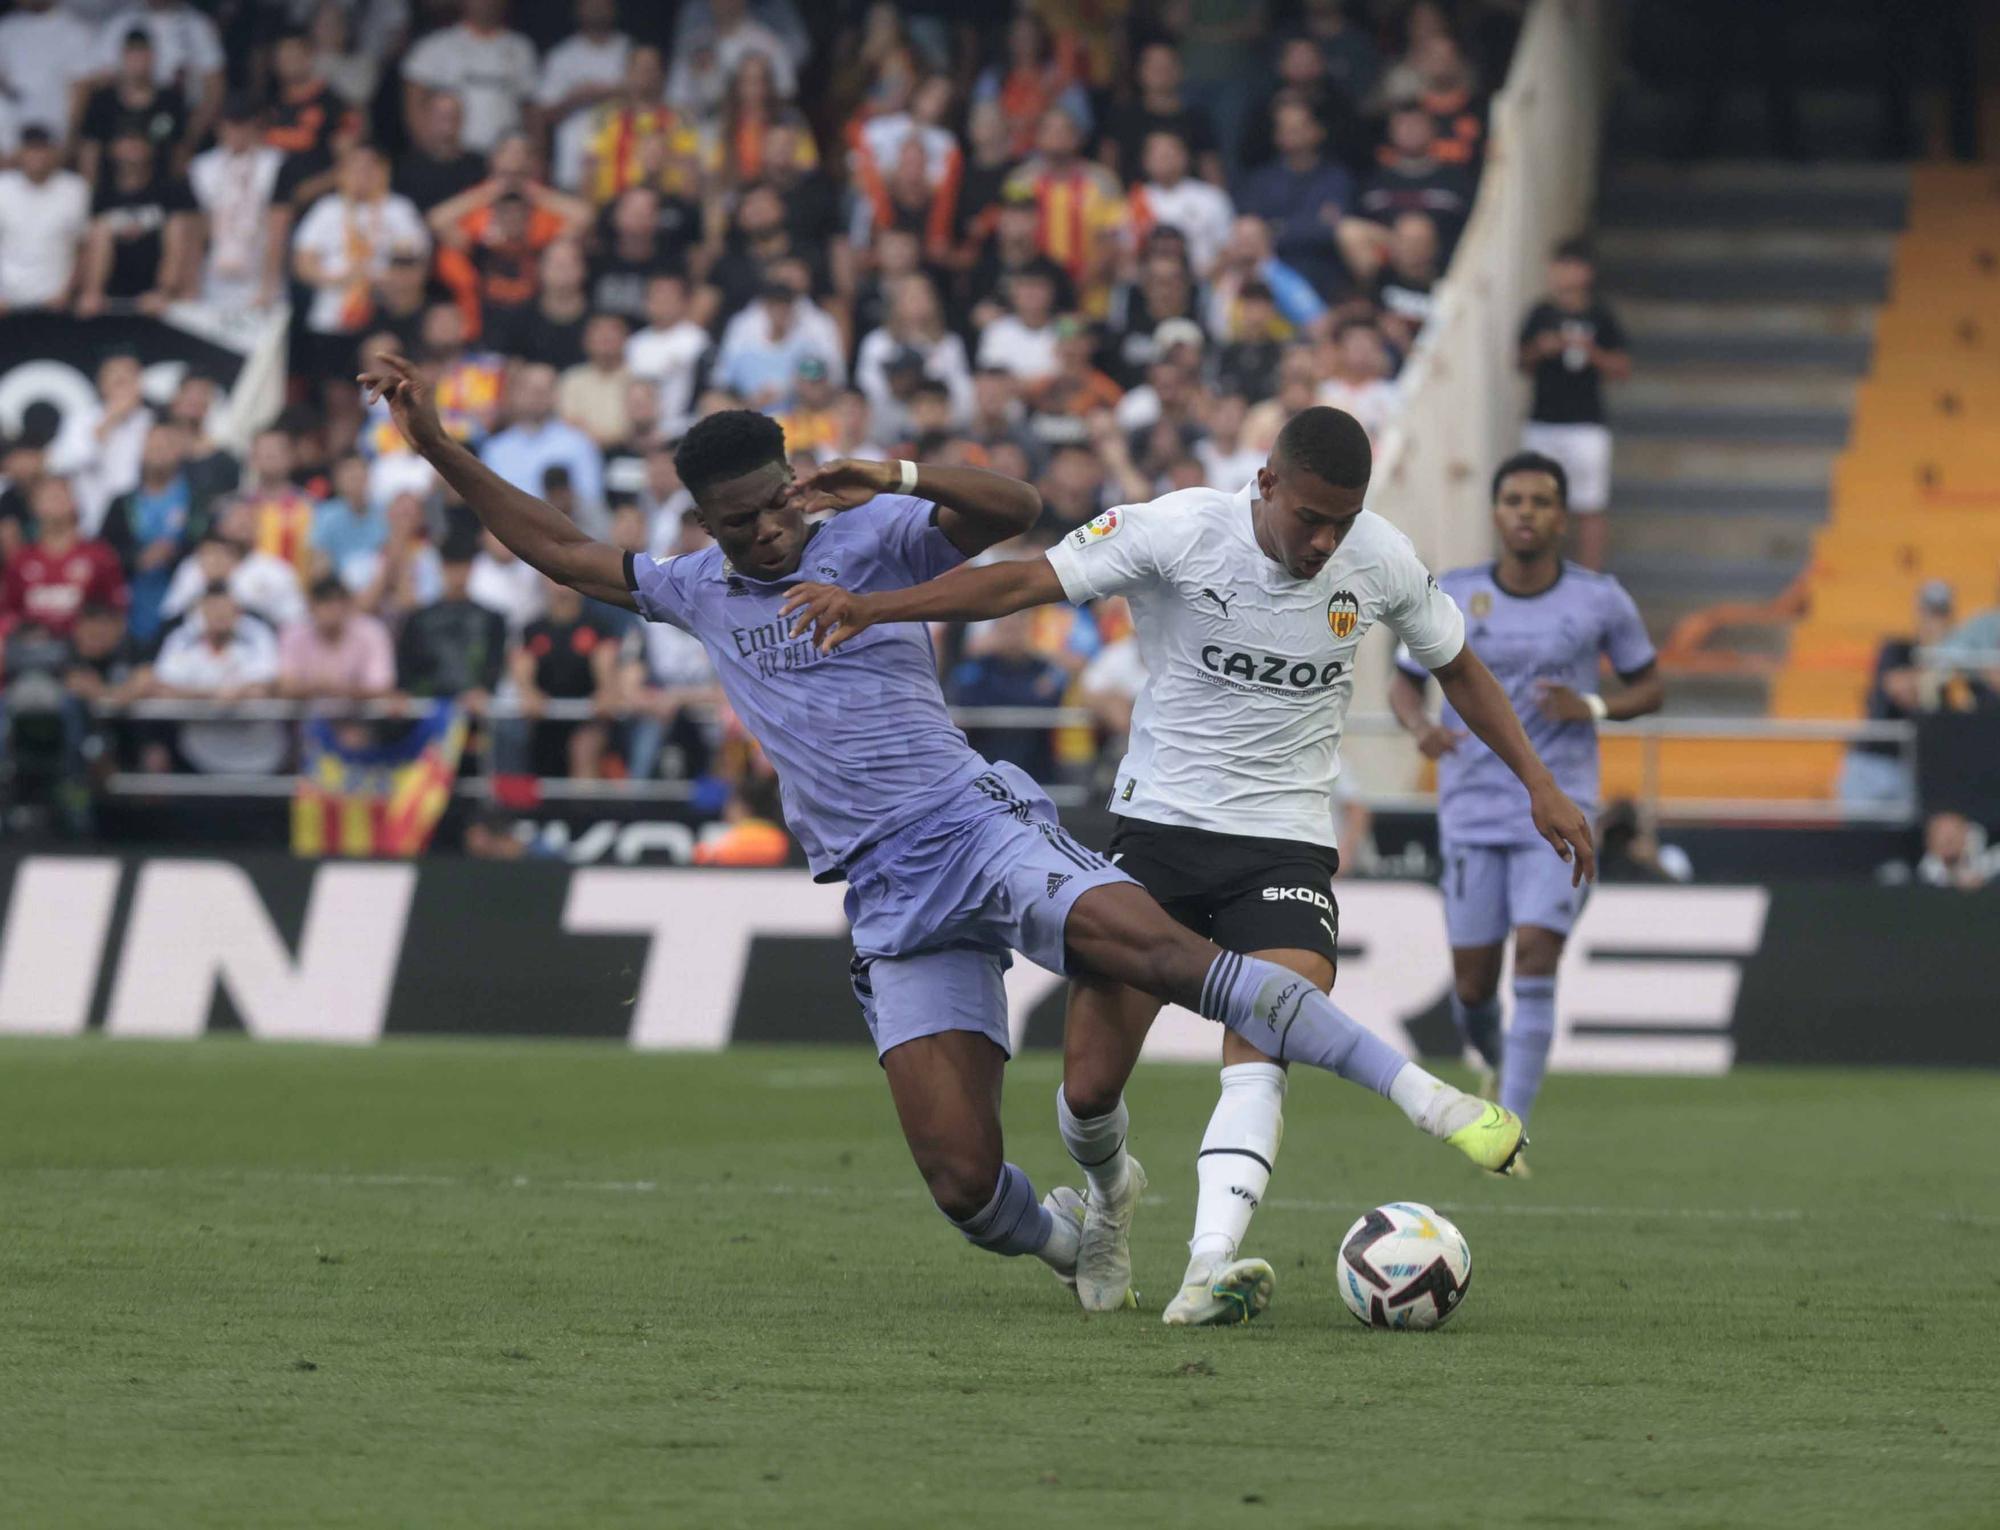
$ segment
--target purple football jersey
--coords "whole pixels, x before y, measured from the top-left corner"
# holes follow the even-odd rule
[[[1607,655],[1616,673],[1629,676],[1655,661],[1655,652],[1633,600],[1615,578],[1566,562],[1555,583],[1537,596],[1509,596],[1494,580],[1492,565],[1463,568],[1437,577],[1465,614],[1467,644],[1493,672],[1523,723],[1526,734],[1562,789],[1588,813],[1594,813],[1600,789],[1597,729],[1591,721],[1559,722],[1547,718],[1536,704],[1536,682],[1546,679],[1588,694],[1599,689],[1599,655]],[[1507,766],[1480,741],[1469,735],[1438,761],[1440,838],[1453,843],[1503,845],[1541,842],[1532,823],[1526,791]],[[1441,721],[1445,727],[1465,732],[1463,722],[1447,704]],[[1421,677],[1425,672],[1404,660],[1405,671]]]
[[[715,547],[663,561],[637,554],[628,561],[628,575],[642,616],[686,629],[703,643],[732,706],[777,769],[788,826],[822,881],[839,877],[857,850],[934,811],[949,792],[991,769],[951,721],[941,692],[930,637],[922,624],[877,625],[824,657],[812,636],[789,637],[793,617],[779,617],[778,609],[795,584],[814,580],[861,592],[904,587],[933,578],[965,561],[936,524],[932,501],[887,494],[819,523],[811,531],[797,572],[770,583],[740,575]]]

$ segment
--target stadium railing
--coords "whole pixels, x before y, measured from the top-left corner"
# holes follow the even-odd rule
[[[1912,723],[1658,716],[1604,725],[1606,737],[1634,740],[1642,754],[1638,807],[1663,821],[1730,821],[1903,824],[1915,821],[1907,808],[1846,804],[1828,799],[1667,798],[1659,795],[1661,749],[1672,744],[1697,740],[1730,740],[1762,744],[1892,742],[1906,761],[1913,761],[1917,730]],[[403,700],[338,703],[262,699],[228,703],[180,699],[139,701],[95,709],[100,717],[162,722],[297,721],[312,717],[386,721],[407,718],[426,702]],[[287,797],[297,784],[295,774],[207,775],[120,773],[110,776],[104,790],[125,797]],[[965,730],[1095,728],[1096,715],[1084,707],[963,707],[950,709],[954,721]],[[542,795],[553,800],[685,801],[694,795],[693,783],[684,781],[578,780],[544,778]],[[1396,749],[1409,750],[1401,726],[1391,713],[1381,711],[1350,714],[1345,727],[1349,739],[1394,739]],[[1435,805],[1435,795],[1423,791],[1362,789],[1356,799],[1379,811],[1423,811]],[[589,701],[548,701],[537,716],[547,721],[575,721],[643,715],[597,708]],[[1047,788],[1057,807],[1081,806],[1101,795],[1095,787],[1057,782]],[[512,702],[496,701],[484,714],[492,720],[528,716]],[[484,778],[461,780],[459,794],[483,798],[490,791]]]

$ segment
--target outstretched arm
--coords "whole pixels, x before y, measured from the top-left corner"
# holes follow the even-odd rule
[[[543,501],[508,484],[443,429],[428,385],[407,358],[385,353],[359,379],[370,401],[387,399],[397,425],[412,447],[430,462],[473,511],[483,525],[524,562],[584,595],[634,611],[637,604],[625,581],[624,554],[616,547],[588,538],[573,521]]]
[[[880,495],[905,492],[937,504],[937,525],[957,550],[969,558],[1030,529],[1041,516],[1042,502],[1038,492],[1029,484],[981,468],[910,464],[916,473],[913,485],[905,487],[901,463],[837,458],[808,475],[793,486],[792,495],[807,513],[854,508]]]
[[[873,625],[896,622],[985,620],[1066,598],[1060,579],[1047,558],[1038,557],[979,566],[964,565],[930,581],[902,589],[862,594],[823,584],[807,583],[795,587],[780,610],[796,616],[790,635],[798,637],[816,628],[821,652],[829,652]]]
[[[1489,670],[1468,646],[1449,662],[1433,671],[1450,703],[1467,727],[1505,763],[1528,789],[1535,828],[1571,866],[1573,885],[1595,874],[1595,850],[1590,825],[1580,809],[1563,793],[1531,745],[1506,695]]]

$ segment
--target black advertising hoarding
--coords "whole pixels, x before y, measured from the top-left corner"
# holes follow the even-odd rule
[[[804,873],[470,861],[311,863],[280,856],[0,856],[0,1034],[186,1037],[239,1028],[261,1038],[368,1044],[386,1035],[592,1036],[645,1048],[719,1049],[733,1041],[866,1041],[849,987],[841,886],[815,884]],[[2000,889],[1978,894],[1823,882],[1744,886],[1604,886],[1591,897],[1564,962],[1553,1065],[1558,1071],[1721,1073],[1737,1062],[2000,1066],[2000,1028],[1993,1024]],[[1346,1007],[1404,1050],[1435,1052],[1452,1044],[1444,1007],[1450,973],[1438,890],[1416,882],[1342,882],[1341,998]],[[1018,961],[1007,983],[1016,1046],[1054,1046],[1060,1038],[1062,983],[1052,974]],[[1155,1026],[1148,1057],[1215,1060],[1213,1025],[1172,1009]]]

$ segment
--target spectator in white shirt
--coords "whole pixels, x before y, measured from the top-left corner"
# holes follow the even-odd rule
[[[282,227],[273,228],[273,198],[284,154],[262,142],[258,112],[249,98],[233,96],[224,105],[217,146],[195,157],[189,168],[189,186],[204,217],[206,244],[201,265],[200,300],[222,311],[264,308],[276,301],[282,290],[284,243]]]
[[[242,501],[229,506],[188,557],[177,567],[161,605],[162,616],[169,622],[179,619],[200,601],[205,590],[219,582],[225,584],[240,608],[277,630],[303,617],[307,606],[298,573],[291,562],[254,548],[254,508]]]
[[[209,17],[184,0],[147,0],[111,17],[99,31],[97,71],[107,77],[115,71],[126,39],[133,30],[144,30],[152,40],[154,82],[160,86],[177,86],[191,113],[186,140],[190,145],[202,141],[219,113],[223,97],[225,58],[217,28]]]
[[[405,121],[418,120],[433,89],[458,93],[465,105],[464,143],[483,154],[509,133],[538,126],[526,119],[534,111],[531,100],[537,85],[537,51],[527,37],[506,28],[506,0],[465,0],[462,22],[423,38],[405,57],[402,68],[405,85]]]
[[[677,47],[667,83],[667,100],[675,109],[704,122],[720,115],[729,84],[745,58],[754,53],[762,55],[770,67],[772,90],[781,99],[790,100],[796,92],[797,78],[793,58],[779,34],[750,17],[747,0],[708,0],[713,22],[709,28],[690,28],[692,35]]]
[[[268,625],[242,612],[228,585],[217,581],[203,590],[196,615],[168,635],[153,671],[150,693],[159,697],[228,703],[267,698],[274,694],[279,670],[277,640]],[[209,721],[183,723],[179,736],[180,755],[199,772],[218,774],[273,774],[283,765],[288,749],[287,729],[277,721]]]
[[[1206,281],[1227,239],[1234,217],[1234,206],[1228,194],[1215,185],[1189,175],[1190,155],[1185,141],[1176,133],[1157,131],[1147,134],[1143,152],[1144,182],[1137,187],[1131,199],[1133,235],[1140,239],[1155,226],[1176,227],[1183,236],[1195,278]]]
[[[323,0],[312,10],[308,30],[314,73],[328,84],[339,97],[350,106],[365,112],[373,98],[381,70],[381,56],[356,35],[356,18],[344,0]]]
[[[482,534],[480,550],[473,564],[467,592],[474,601],[502,613],[511,636],[518,637],[524,627],[542,614],[546,584],[539,572],[519,559],[490,532]]]
[[[1393,420],[1399,403],[1399,392],[1389,377],[1389,357],[1380,332],[1369,319],[1353,318],[1339,324],[1329,345],[1332,355],[1328,378],[1319,386],[1317,402],[1346,411],[1361,423],[1372,443],[1379,444],[1380,437]]]
[[[707,331],[690,317],[687,279],[671,273],[650,277],[646,289],[646,326],[627,340],[625,362],[632,375],[656,388],[661,425],[671,434],[678,434],[686,426],[698,378],[712,346]]]
[[[23,130],[19,168],[0,172],[0,313],[18,309],[67,307],[73,291],[79,252],[90,222],[90,191],[81,176],[60,168],[53,136],[47,128],[34,124]]]
[[[69,138],[74,87],[92,73],[97,40],[91,28],[53,0],[21,0],[18,9],[0,21],[0,98],[8,99],[22,131],[34,125],[45,129],[59,146]]]
[[[99,366],[96,377],[98,400],[67,413],[49,454],[50,472],[73,476],[80,527],[86,537],[97,537],[112,500],[138,486],[145,442],[154,418],[143,397],[143,375],[138,358],[127,353],[108,356]]]
[[[632,44],[631,37],[617,29],[617,0],[575,0],[576,32],[552,49],[543,62],[535,100],[553,134],[554,150],[551,180],[568,191],[582,188],[592,114],[590,109],[618,94],[623,87]]]
[[[389,191],[386,163],[377,149],[358,144],[345,151],[338,170],[337,190],[313,204],[301,220],[293,239],[293,268],[298,280],[315,290],[305,322],[311,334],[339,344],[320,344],[307,369],[319,378],[344,377],[353,372],[354,342],[373,313],[373,286],[386,271],[394,253],[429,251],[430,237],[421,215],[410,201]]]
[[[750,19],[766,29],[779,39],[795,69],[804,65],[813,50],[811,34],[794,0],[749,0],[746,11]],[[717,30],[719,10],[743,10],[742,6],[718,8],[711,0],[687,0],[678,8],[671,50],[676,56],[697,47]]]
[[[1264,464],[1265,456],[1246,445],[1245,424],[1250,402],[1240,393],[1224,393],[1215,397],[1205,411],[1203,421],[1208,433],[1195,446],[1194,451],[1203,468],[1207,487],[1233,494],[1250,481]]]
[[[921,356],[924,375],[944,385],[951,396],[953,421],[962,424],[971,417],[973,388],[970,365],[963,341],[945,325],[942,307],[930,281],[920,274],[901,278],[894,292],[885,324],[863,338],[856,356],[855,380],[880,418],[894,412],[886,373],[890,359],[907,350]]]
[[[1058,364],[1054,308],[1056,288],[1047,272],[1032,267],[1015,272],[1006,282],[1010,311],[985,327],[980,339],[977,359],[980,367],[1006,371],[1029,391],[1055,374]]]
[[[746,350],[768,349],[776,343],[771,311],[778,303],[774,287],[789,286],[795,298],[785,333],[795,338],[803,353],[817,354],[827,361],[831,378],[837,385],[846,383],[845,346],[838,322],[807,295],[808,287],[802,261],[782,260],[770,267],[771,281],[761,285],[758,292],[773,301],[751,301],[727,322],[719,344],[716,364],[719,375],[722,357]],[[694,406],[697,414],[707,413],[698,399]]]

